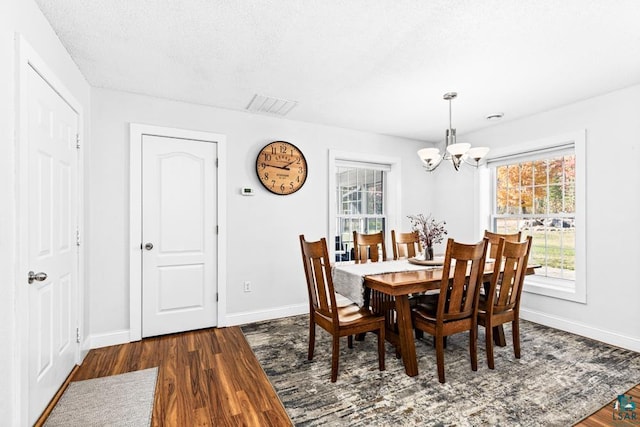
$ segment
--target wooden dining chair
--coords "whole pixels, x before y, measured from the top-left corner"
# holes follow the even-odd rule
[[[422,250],[418,233],[416,232],[403,233],[401,232],[397,234],[395,230],[391,230],[392,245],[393,253],[393,259],[396,260],[404,258],[412,258],[419,254]]]
[[[354,258],[356,264],[370,262],[382,262],[386,260],[386,250],[383,232],[368,234],[361,234],[354,230],[353,232]],[[379,314],[384,314],[387,323],[387,327],[392,328],[396,324],[395,303],[394,297],[366,288],[364,298],[365,306],[370,306],[373,312]],[[365,337],[364,332],[356,336],[357,341],[363,341]],[[397,347],[395,356],[400,357],[400,351]]]
[[[494,269],[490,283],[489,291],[485,298],[479,302],[478,317],[478,323],[485,327],[487,363],[490,369],[494,369],[493,336],[494,327],[508,322],[512,322],[512,334],[515,358],[520,358],[519,314],[521,294],[533,237],[528,236],[525,242],[512,242],[502,238],[498,242],[496,249]]]
[[[486,229],[483,236],[489,239],[488,257],[495,260],[498,244],[501,238],[506,239],[504,240],[518,243],[521,239],[522,232],[504,234],[492,232]],[[506,340],[504,334],[503,326],[496,326],[493,330],[493,338],[496,345],[502,346],[506,346]],[[489,281],[485,281],[481,290],[480,301],[485,300],[485,297],[489,291],[490,283]]]
[[[396,233],[395,230],[391,230],[393,253],[394,260],[405,258],[411,258],[416,256],[421,253],[423,249],[417,232],[401,233]],[[435,290],[409,295],[409,301],[411,306],[414,307],[419,304],[435,307],[437,303],[438,295],[439,291]],[[419,330],[417,337],[422,337]]]
[[[479,291],[482,281],[488,242],[486,238],[476,244],[466,244],[455,242],[452,238],[448,239],[440,287],[440,295],[435,312],[423,308],[419,306],[412,309],[413,327],[434,336],[436,344],[436,351],[438,378],[440,383],[445,383],[444,360],[444,338],[450,335],[469,330],[469,345],[472,371],[477,371],[477,318]]]
[[[385,370],[385,340],[384,317],[372,314],[368,308],[361,308],[354,304],[339,307],[336,303],[336,297],[331,272],[330,260],[327,249],[325,237],[315,242],[307,242],[303,234],[299,236],[309,299],[310,325],[309,334],[308,361],[313,359],[315,343],[315,326],[318,325],[330,333],[333,338],[331,374],[331,382],[337,381],[339,352],[339,338],[348,336],[348,347],[353,348],[352,335],[371,331],[378,335],[378,361],[380,371]]]
[[[386,251],[383,232],[381,231],[377,233],[369,234],[361,234],[354,230],[353,232],[354,258],[356,263],[362,263],[370,261],[373,262],[386,261]],[[379,256],[381,252],[382,257]]]
[[[521,242],[522,233],[520,231],[516,233],[507,234],[495,233],[485,229],[484,237],[488,239],[489,243],[488,256],[494,259],[496,258],[496,253],[499,241],[502,238],[507,241],[514,242]]]

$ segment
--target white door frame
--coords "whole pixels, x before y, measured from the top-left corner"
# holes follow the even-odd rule
[[[141,249],[142,233],[142,135],[148,135],[186,139],[217,143],[217,200],[216,204],[218,224],[217,245],[217,276],[218,296],[217,327],[225,326],[226,308],[226,141],[226,135],[199,131],[131,123],[130,128],[130,224],[129,253],[130,314],[129,341],[137,341],[142,339],[142,253]]]
[[[18,366],[18,373],[14,376],[15,396],[14,418],[19,425],[26,425],[28,421],[29,395],[28,348],[29,329],[27,276],[29,269],[28,244],[28,212],[29,208],[28,191],[29,185],[27,75],[32,69],[41,76],[78,115],[78,132],[80,141],[84,141],[84,119],[82,106],[57,76],[24,38],[21,34],[16,33],[15,39],[17,58],[16,87],[18,88],[16,116],[16,150],[17,158],[16,221],[17,225],[16,246],[17,261],[15,275],[15,289],[16,307],[14,317],[17,349],[14,353],[14,366]],[[80,246],[78,256],[77,326],[81,336],[89,336],[84,330],[84,269],[85,255],[84,247]],[[78,158],[78,225],[80,235],[84,236],[83,163],[81,153]],[[87,348],[87,339],[75,347],[75,361],[78,365],[86,353],[80,350]]]

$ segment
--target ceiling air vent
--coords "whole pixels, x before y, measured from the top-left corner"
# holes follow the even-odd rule
[[[262,95],[256,94],[247,107],[247,110],[251,112],[266,113],[281,116],[287,115],[297,104],[297,102],[288,100],[270,97]]]

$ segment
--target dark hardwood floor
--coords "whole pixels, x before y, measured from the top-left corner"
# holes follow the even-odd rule
[[[144,339],[137,342],[91,350],[82,364],[74,370],[36,425],[42,425],[69,382],[119,374],[154,367],[159,367],[152,421],[151,426],[292,426],[291,421],[278,397],[243,335],[239,327],[207,329]],[[612,419],[612,402],[575,425],[579,427],[598,427],[614,425],[640,425],[638,420],[625,422]],[[635,403],[640,402],[640,384],[626,393],[632,395]]]
[[[628,412],[621,415],[613,411],[613,404],[615,399],[593,414],[581,421],[575,424],[575,427],[597,427],[620,426],[640,426],[640,384],[623,394],[632,396],[633,401],[636,405],[636,409],[635,412]]]
[[[151,426],[290,426],[291,422],[282,404],[245,339],[239,327],[207,329],[143,339],[137,342],[91,350],[80,367],[72,372],[69,380],[76,381],[124,373],[154,367],[159,367],[152,421]],[[41,419],[40,424],[49,412],[49,407]]]

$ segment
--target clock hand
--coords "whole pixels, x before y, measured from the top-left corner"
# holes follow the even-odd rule
[[[264,166],[269,166],[275,168],[286,170],[290,170],[291,169],[286,166],[279,166],[268,163],[263,163],[266,165]]]
[[[289,170],[290,170],[289,166],[291,165],[299,159],[294,159],[283,166],[282,169]]]

